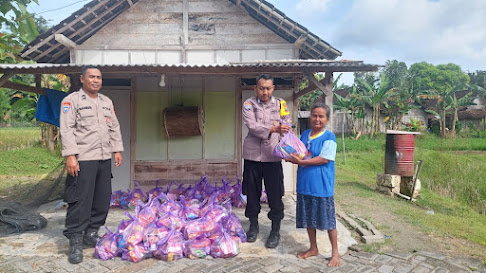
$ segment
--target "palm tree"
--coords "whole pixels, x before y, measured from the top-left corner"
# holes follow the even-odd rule
[[[371,133],[370,131],[371,137],[379,133],[380,129],[379,123],[380,111],[380,105],[384,102],[394,89],[395,88],[389,88],[389,81],[386,76],[382,76],[378,84],[376,80],[371,84],[365,80],[361,78],[357,79],[363,90],[364,95],[360,98],[365,102],[372,107],[372,114]]]

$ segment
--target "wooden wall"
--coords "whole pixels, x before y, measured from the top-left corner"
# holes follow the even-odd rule
[[[293,46],[269,29],[252,18],[244,9],[233,4],[227,0],[140,0],[139,2],[119,16],[76,49],[76,63],[122,64],[175,64],[179,63],[202,64],[238,62],[247,62],[261,60],[277,60],[298,58],[298,52]]]
[[[208,181],[214,185],[215,182],[221,182],[222,178],[225,177],[229,180],[236,181],[236,176],[238,173],[238,164],[235,162],[203,162],[199,161],[183,162],[166,162],[162,161],[158,162],[143,162],[137,161],[134,166],[135,172],[134,179],[140,183],[144,189],[154,187],[157,179],[163,184],[168,182],[176,181],[179,185],[180,183],[189,184],[194,184],[200,180],[201,176],[208,175]]]

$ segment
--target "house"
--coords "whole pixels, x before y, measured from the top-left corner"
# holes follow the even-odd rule
[[[367,65],[360,61],[334,61],[342,53],[264,0],[93,0],[25,47],[21,54],[23,58],[34,60],[38,64],[0,65],[0,86],[39,93],[44,91],[39,87],[27,87],[8,81],[13,74],[65,74],[71,76],[72,90],[78,90],[80,69],[85,64],[96,64],[101,68],[104,80],[102,92],[113,100],[121,126],[125,146],[123,167],[114,169],[113,190],[133,187],[133,180],[139,181],[144,188],[153,187],[155,180],[192,183],[207,174],[211,182],[218,182],[224,176],[234,181],[242,172],[242,141],[248,132],[241,119],[242,102],[254,94],[255,77],[261,73],[273,73],[277,90],[273,94],[286,99],[296,121],[298,112],[293,110],[299,97],[317,88],[323,90],[332,99],[332,80],[334,72],[377,71],[377,65]],[[295,188],[294,166],[284,162],[286,192]],[[310,87],[299,91],[299,83],[306,78],[310,79]],[[317,82],[312,75],[317,72],[325,72],[325,79]],[[185,125],[194,133],[180,132]],[[332,100],[327,99],[328,104],[332,107]]]

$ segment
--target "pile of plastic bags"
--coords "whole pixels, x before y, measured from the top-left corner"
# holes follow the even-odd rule
[[[157,185],[145,194],[137,183],[138,188],[126,195],[115,191],[112,196],[112,206],[135,207],[134,215],[124,212],[128,219],[122,220],[115,233],[108,229],[95,248],[95,257],[106,260],[119,256],[124,260],[136,262],[153,257],[167,261],[173,261],[186,257],[192,259],[204,258],[209,255],[215,258],[224,258],[236,256],[240,253],[241,243],[246,242],[246,235],[238,217],[231,210],[231,205],[243,207],[245,203],[241,195],[241,185],[240,181],[233,186],[223,178],[223,187],[210,186],[205,176],[200,182],[187,188],[182,184],[177,187],[168,186],[165,191]]]

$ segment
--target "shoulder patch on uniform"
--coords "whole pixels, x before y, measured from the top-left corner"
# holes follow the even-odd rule
[[[62,107],[63,114],[64,113],[68,113],[71,107],[71,103],[69,102],[63,102]]]
[[[244,105],[245,110],[249,111],[250,110],[252,109],[252,104],[249,102],[245,102]]]

